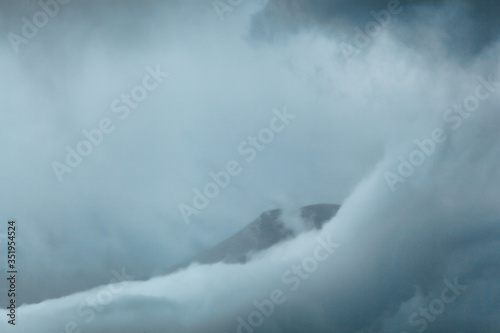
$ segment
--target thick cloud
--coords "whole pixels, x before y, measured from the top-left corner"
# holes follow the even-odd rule
[[[352,39],[355,34],[354,27],[364,28],[366,24],[374,19],[373,12],[378,13],[393,6],[401,8],[401,12],[392,18],[391,24],[397,26],[402,20],[408,27],[392,31],[409,44],[413,46],[417,44],[421,47],[429,46],[428,42],[433,36],[426,31],[417,30],[413,28],[425,26],[432,28],[439,26],[442,30],[442,37],[440,41],[446,45],[449,55],[460,59],[474,56],[496,41],[500,28],[496,13],[500,10],[500,4],[494,1],[486,0],[462,0],[458,1],[428,0],[415,1],[409,0],[359,0],[355,1],[343,0],[321,0],[317,1],[297,0],[288,0],[284,1],[269,1],[265,9],[253,17],[252,34],[256,38],[274,41],[306,29],[316,31],[320,28],[325,33]]]
[[[499,250],[499,140],[500,68],[498,64],[497,21],[492,17],[495,4],[485,9],[484,2],[426,2],[409,6],[356,53],[346,54],[345,44],[354,41],[353,28],[374,20],[369,11],[387,9],[387,2],[305,2],[241,2],[219,16],[211,2],[73,2],[60,6],[58,13],[16,52],[6,36],[11,32],[22,35],[23,15],[30,19],[39,8],[36,2],[3,3],[4,21],[1,60],[2,142],[1,219],[17,218],[19,229],[18,323],[15,328],[0,320],[1,331],[44,332],[84,331],[93,332],[237,332],[238,320],[258,320],[255,303],[273,298],[280,303],[255,331],[268,332],[418,332],[474,332],[498,330]],[[196,265],[166,277],[156,274],[222,241],[268,209],[283,208],[291,211],[305,205],[324,202],[344,204],[335,218],[318,231],[311,231],[256,255],[245,264]],[[85,130],[96,129],[105,117],[116,127],[60,182],[52,166],[54,161],[65,163],[67,145],[76,150]],[[242,169],[187,225],[178,207],[182,203],[193,206],[194,189],[202,188],[234,159]],[[142,84],[146,74],[157,69],[168,73],[137,107],[115,113],[111,108],[113,101]],[[271,126],[270,121],[285,110],[292,115],[255,156],[238,153],[242,144]],[[293,272],[300,263],[310,268],[306,279]],[[114,283],[123,272],[134,282]],[[297,218],[291,214],[284,223],[294,226]],[[337,246],[325,249],[328,236]],[[467,285],[453,291],[449,284]],[[6,295],[6,285],[1,283],[0,292]],[[278,7],[281,20],[272,15]]]
[[[249,5],[239,8],[222,23],[211,4],[151,4],[138,8],[132,4],[75,2],[60,7],[59,12],[26,43],[19,44],[17,54],[6,37],[2,51],[2,70],[6,78],[2,85],[5,121],[2,125],[5,164],[2,197],[4,219],[16,217],[20,222],[23,257],[19,261],[28,276],[37,276],[37,282],[19,280],[24,293],[19,296],[20,302],[35,302],[81,290],[109,281],[109,271],[136,262],[128,271],[144,279],[215,244],[236,232],[266,210],[288,205],[296,207],[321,202],[340,202],[382,153],[382,141],[362,140],[336,151],[327,145],[330,139],[326,131],[339,115],[326,112],[327,104],[317,99],[318,84],[314,87],[305,82],[272,50],[253,48],[245,40],[252,13],[259,9]],[[231,184],[187,225],[177,207],[182,203],[192,205],[195,188],[201,188],[211,180],[209,173],[222,171],[230,160],[237,160],[243,168],[242,173],[232,179]],[[53,162],[66,163],[67,145],[74,150],[85,137],[81,130],[94,130],[104,118],[112,119],[115,129],[70,173],[62,173],[62,184],[51,166]],[[148,67],[155,68],[171,74],[135,109],[122,121],[124,114],[111,112],[111,103],[143,82]],[[269,125],[274,109],[282,111],[284,107],[296,117],[250,162],[238,152],[239,145]],[[30,20],[41,8],[34,3],[27,7],[5,3],[6,12],[19,13],[4,30],[4,37],[11,32],[22,36],[23,16]],[[349,167],[335,162],[346,157],[344,150],[371,151]],[[346,176],[335,179],[327,178],[332,165]],[[325,176],[313,181],[310,167]],[[305,184],[310,187],[306,194],[295,190]]]

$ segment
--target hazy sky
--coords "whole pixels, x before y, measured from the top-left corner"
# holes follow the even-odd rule
[[[273,290],[282,290],[284,299],[254,332],[499,332],[500,241],[499,130],[500,83],[499,4],[493,1],[349,1],[345,0],[207,1],[7,1],[0,4],[1,122],[0,218],[6,233],[8,218],[18,220],[18,323],[14,329],[7,324],[5,310],[0,311],[0,329],[11,332],[237,332],[238,317],[246,321],[261,300],[270,299]],[[168,277],[157,273],[195,255],[234,234],[265,211],[277,208],[293,209],[315,203],[342,203],[341,211],[320,231],[311,231],[260,254],[246,264],[194,266]],[[323,261],[293,290],[288,270],[310,258],[329,236],[338,247]],[[231,177],[205,205],[195,199],[221,170]],[[86,302],[106,289],[113,299],[94,309]],[[105,286],[123,272],[135,281],[110,289]],[[435,316],[418,312],[431,304],[446,306]],[[6,306],[7,283],[0,283],[2,308]],[[454,295],[449,284],[468,286]],[[445,295],[457,298],[449,303],[437,301]]]

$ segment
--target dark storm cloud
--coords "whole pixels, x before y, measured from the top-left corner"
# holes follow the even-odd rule
[[[500,10],[500,3],[491,0],[467,1],[426,0],[418,1],[403,0],[391,2],[399,5],[404,10],[396,18],[398,24],[405,24],[411,27],[406,31],[395,31],[396,35],[410,45],[420,44],[421,47],[426,47],[426,41],[432,36],[427,33],[419,33],[411,28],[429,24],[434,26],[433,17],[437,11],[441,8],[440,23],[446,36],[444,42],[452,55],[460,57],[468,57],[476,54],[496,40],[500,29],[500,23],[497,18],[497,14]],[[358,26],[363,30],[366,23],[375,20],[371,13],[386,10],[392,0],[359,1],[337,0],[320,0],[316,1],[298,0],[286,0],[284,1],[269,1],[265,9],[253,17],[252,35],[258,39],[273,40],[278,40],[292,33],[296,33],[302,30],[322,30],[329,34],[343,31],[352,38],[354,34],[353,27]]]

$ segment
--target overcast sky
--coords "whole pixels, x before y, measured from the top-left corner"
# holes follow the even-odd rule
[[[499,4],[494,1],[349,1],[345,0],[205,1],[9,1],[0,4],[0,91],[1,113],[0,233],[7,233],[7,219],[16,219],[18,227],[17,327],[7,324],[7,283],[1,282],[1,332],[238,332],[304,332],[444,332],[463,333],[500,331],[500,204],[500,127]],[[310,231],[259,254],[245,264],[199,265],[165,277],[158,273],[231,237],[266,210],[281,208],[289,210],[316,203],[343,204],[337,215],[319,231]],[[288,271],[312,257],[320,245],[328,258],[304,278],[295,290]],[[282,291],[281,303],[258,325],[248,326],[257,303],[269,300],[276,289]],[[222,171],[230,177],[204,205],[198,194]],[[88,300],[104,293],[113,296],[105,305],[89,306]],[[107,285],[123,275],[129,282]],[[418,312],[431,306],[438,314]],[[336,243],[335,250],[324,243]],[[6,238],[0,240],[5,252]]]

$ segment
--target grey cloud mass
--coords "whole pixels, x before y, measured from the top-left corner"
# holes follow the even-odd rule
[[[467,333],[500,331],[500,138],[499,2],[491,1],[299,1],[82,1],[3,1],[0,5],[0,106],[0,151],[2,158],[0,178],[1,332],[123,332],[127,333],[204,332],[324,332]],[[282,208],[281,223],[295,233],[266,250],[249,252],[243,262],[194,263],[172,273],[172,268],[198,256],[242,230],[264,212]],[[16,326],[8,324],[9,286],[6,279],[7,221],[14,218],[17,224]],[[300,207],[325,203],[342,205],[335,216],[320,228],[303,228]],[[190,207],[188,220],[180,207]],[[391,13],[385,26],[383,13]]]
[[[442,30],[441,41],[446,47],[449,56],[460,59],[469,58],[478,54],[496,41],[500,30],[500,25],[496,15],[500,9],[500,4],[491,0],[468,1],[463,0],[457,1],[431,0],[414,1],[410,0],[395,1],[379,0],[375,1],[323,0],[314,1],[301,0],[269,1],[264,10],[254,16],[251,34],[257,38],[269,41],[281,40],[292,34],[299,33],[305,29],[319,31],[329,35],[333,34],[340,38],[353,37],[355,33],[353,27],[358,26],[363,30],[364,25],[373,20],[373,12],[378,12],[387,8],[391,3],[398,4],[402,10],[394,19],[392,24],[399,27],[390,31],[410,46],[422,48],[429,47],[429,40],[433,39],[435,35],[427,30],[420,30],[423,26],[432,29],[438,27]],[[403,27],[398,26],[403,20]]]

